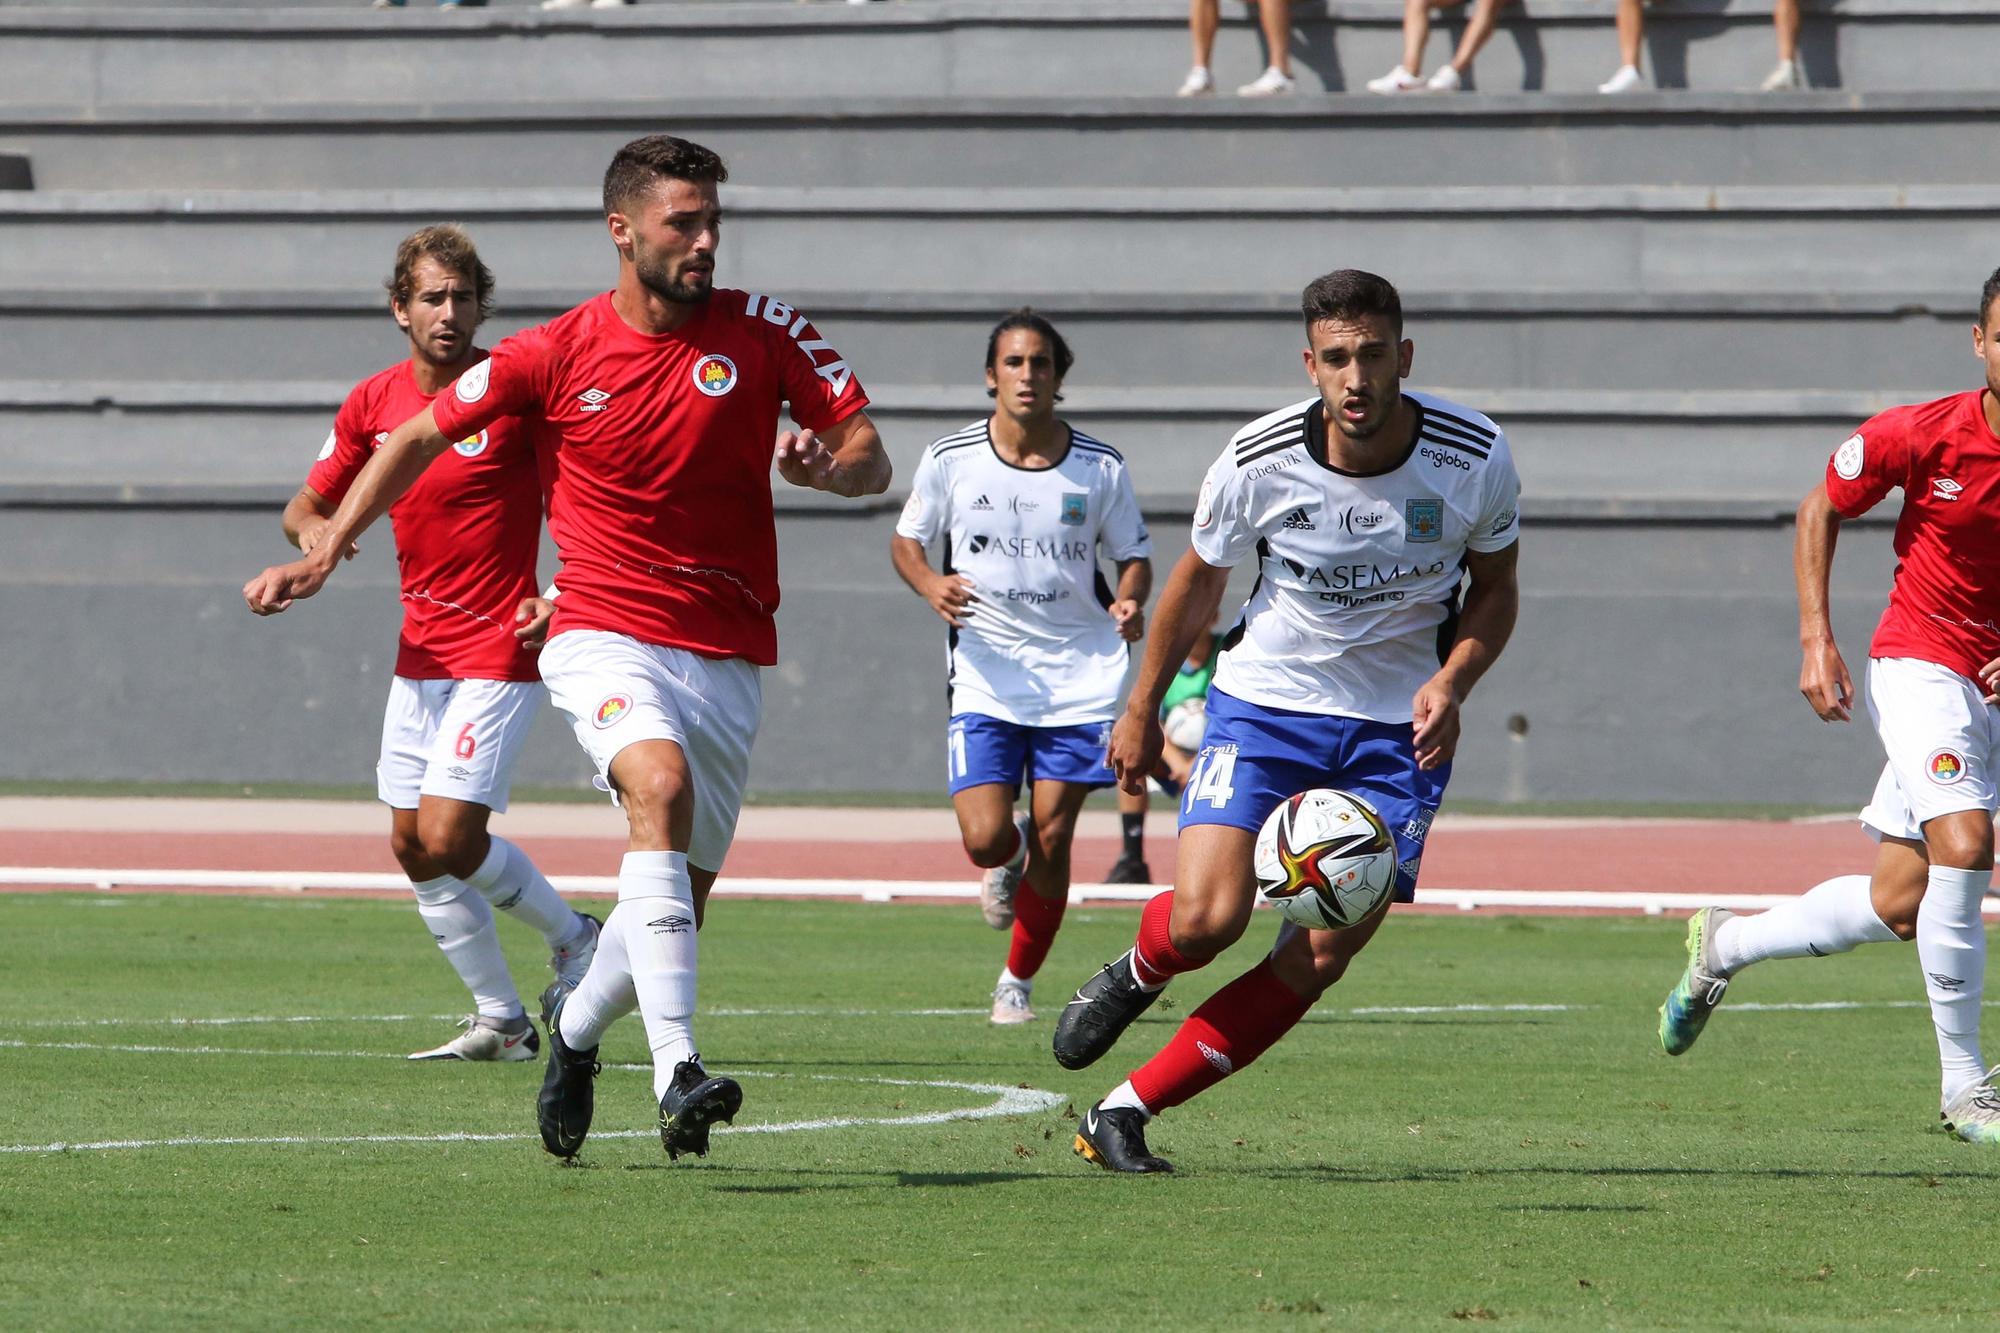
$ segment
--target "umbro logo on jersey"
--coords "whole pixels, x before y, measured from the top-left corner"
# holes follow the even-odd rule
[[[1317,528],[1307,513],[1305,508],[1302,506],[1295,509],[1284,518],[1282,525],[1285,529],[1304,531],[1313,531]]]
[[[988,496],[981,494],[971,504],[969,508],[974,511],[990,512],[995,508]]]
[[[671,914],[648,922],[648,927],[667,933],[685,933],[693,924],[689,918],[676,914]]]
[[[1949,478],[1940,477],[1933,480],[1933,498],[1942,501],[1957,501],[1964,488],[1961,484]]]
[[[600,389],[590,388],[577,396],[581,412],[598,412],[604,410],[612,395]]]

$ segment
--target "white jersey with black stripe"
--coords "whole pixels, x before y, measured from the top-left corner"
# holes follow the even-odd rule
[[[984,419],[933,443],[919,461],[896,533],[927,544],[942,542],[944,571],[970,578],[977,600],[947,642],[952,712],[974,712],[1029,726],[1064,726],[1108,720],[1115,715],[1128,659],[1127,649],[1106,609],[1112,597],[1098,555],[1118,562],[1150,555],[1150,542],[1123,459],[1115,449],[1072,428],[1068,450],[1050,467],[1029,470],[1003,461],[993,447]]]
[[[1403,396],[1417,408],[1416,431],[1403,458],[1378,474],[1346,474],[1327,462],[1324,416],[1318,396],[1269,413],[1239,431],[1206,475],[1193,526],[1193,549],[1209,565],[1231,568],[1254,551],[1260,563],[1257,584],[1227,640],[1214,679],[1215,687],[1246,701],[1289,710],[1393,722],[1411,719],[1413,694],[1437,669],[1455,631],[1465,552],[1496,552],[1517,541],[1519,483],[1505,435],[1485,414],[1430,394],[1406,390]]]

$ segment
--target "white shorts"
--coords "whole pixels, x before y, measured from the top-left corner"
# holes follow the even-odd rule
[[[386,707],[378,769],[378,798],[395,809],[415,809],[424,794],[482,805],[496,812],[506,810],[513,768],[539,708],[542,690],[537,683],[483,680],[417,680],[395,676]]]
[[[1922,824],[1939,816],[1966,810],[1996,810],[1995,772],[2000,760],[2000,717],[1973,682],[1946,667],[1917,659],[1889,658],[1870,661],[1867,685],[1868,706],[1888,759],[1871,800],[1859,816],[1865,827],[1875,835],[1922,841]]]
[[[543,678],[556,705],[571,716],[575,733],[596,767],[599,787],[610,792],[609,769],[619,751],[638,741],[665,739],[679,744],[687,760],[695,796],[694,828],[687,852],[690,865],[711,872],[719,871],[733,839],[747,779],[750,754],[761,719],[760,669],[742,659],[716,659],[606,631],[584,630],[564,632],[550,639],[539,657]]]

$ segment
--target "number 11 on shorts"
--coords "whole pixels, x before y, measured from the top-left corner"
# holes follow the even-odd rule
[[[1183,808],[1190,813],[1197,801],[1207,801],[1217,810],[1226,806],[1234,795],[1233,772],[1238,757],[1234,746],[1201,750],[1187,783]]]

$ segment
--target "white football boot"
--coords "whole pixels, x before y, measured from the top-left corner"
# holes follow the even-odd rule
[[[1007,1026],[1024,1024],[1034,1021],[1036,1017],[1030,1005],[1030,987],[1027,983],[1002,981],[995,987],[990,1022],[995,1025]]]
[[[1984,1145],[2000,1145],[2000,1092],[1995,1089],[1994,1080],[2000,1073],[2000,1066],[1988,1072],[1981,1080],[1969,1086],[1943,1106],[1940,1113],[1941,1127],[1963,1141]]]
[[[540,1040],[532,1024],[524,1013],[511,1021],[474,1014],[461,1021],[462,1033],[434,1049],[411,1053],[406,1059],[413,1061],[521,1062],[535,1058],[539,1054]]]

